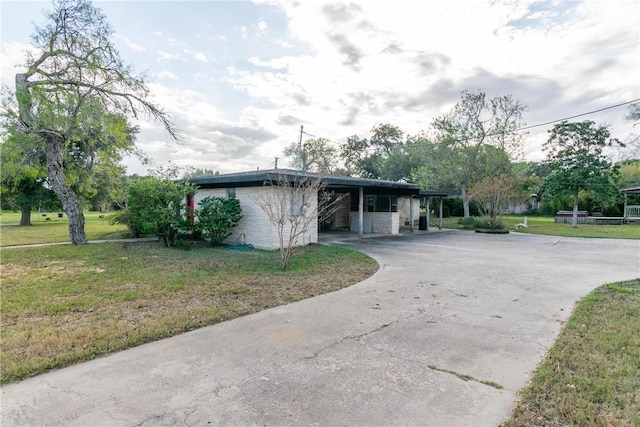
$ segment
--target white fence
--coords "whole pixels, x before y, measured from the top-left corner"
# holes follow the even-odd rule
[[[640,218],[640,205],[629,205],[627,207],[626,205],[625,215],[623,215],[627,218]]]

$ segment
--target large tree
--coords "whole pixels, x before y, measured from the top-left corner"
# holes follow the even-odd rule
[[[494,154],[498,151],[484,148],[490,146],[506,153],[512,160],[519,155],[521,148],[521,135],[516,132],[523,125],[522,114],[527,106],[513,99],[510,95],[488,98],[484,92],[478,91],[462,91],[460,100],[449,113],[439,117],[433,121],[432,126],[436,133],[438,141],[451,148],[450,159],[456,159],[450,163],[453,169],[449,172],[454,175],[462,194],[465,218],[469,216],[469,198],[467,191],[471,185],[488,176],[500,174],[499,170],[492,171],[488,170],[496,166],[492,160],[488,165],[486,161],[492,159],[486,154]]]
[[[544,190],[551,195],[571,195],[573,199],[573,208],[572,227],[577,227],[577,217],[580,191],[590,192],[603,202],[607,198],[614,199],[616,190],[612,184],[612,180],[617,174],[617,170],[604,153],[604,148],[621,144],[617,139],[611,139],[607,126],[597,125],[591,120],[579,122],[568,122],[564,121],[555,125],[550,131],[549,139],[544,146],[547,151],[547,158],[545,163],[551,171],[544,181]]]
[[[403,143],[404,132],[398,127],[390,124],[385,123],[377,125],[372,128],[370,138],[364,138],[354,135],[348,138],[346,143],[341,147],[341,156],[348,170],[353,174],[368,178],[385,178],[385,174],[386,162],[392,152]]]
[[[24,66],[26,71],[15,74],[15,96],[17,108],[13,113],[17,123],[22,127],[25,133],[40,136],[45,144],[46,163],[48,183],[61,201],[69,220],[69,233],[72,244],[83,244],[87,242],[84,231],[84,218],[81,205],[77,195],[67,181],[65,174],[64,156],[69,144],[82,136],[82,115],[87,103],[98,103],[106,110],[121,114],[137,116],[141,111],[148,114],[161,122],[171,137],[177,138],[177,129],[163,110],[148,100],[149,91],[143,78],[133,73],[130,67],[123,62],[110,39],[113,32],[104,14],[87,0],[56,0],[44,26],[36,28],[32,41],[38,53],[28,54]]]

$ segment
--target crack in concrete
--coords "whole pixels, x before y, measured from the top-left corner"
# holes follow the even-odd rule
[[[390,326],[400,322],[417,316],[424,313],[424,310],[419,310],[418,312],[402,317],[396,319],[390,322],[382,324],[382,325],[374,329],[360,334],[352,335],[348,335],[341,338],[327,346],[322,348],[318,350],[310,356],[301,357],[300,361],[313,359],[317,357],[322,353],[335,347],[347,340],[353,340],[358,341],[362,338],[374,334],[383,330]]]

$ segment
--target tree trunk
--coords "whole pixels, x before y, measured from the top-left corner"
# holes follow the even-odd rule
[[[574,200],[573,209],[572,224],[572,228],[577,228],[577,221],[578,209],[579,193],[577,190],[574,194],[573,198]]]
[[[31,212],[31,203],[27,203],[21,206],[21,215],[20,226],[31,226],[32,224],[30,220]]]
[[[468,195],[466,191],[466,187],[464,184],[461,189],[463,204],[464,218],[469,218],[470,216],[470,200]]]
[[[85,221],[80,203],[74,191],[68,186],[64,175],[63,156],[65,142],[63,136],[47,134],[46,139],[46,157],[48,181],[52,189],[56,194],[63,206],[68,218],[69,224],[69,234],[72,245],[87,244],[84,228]]]

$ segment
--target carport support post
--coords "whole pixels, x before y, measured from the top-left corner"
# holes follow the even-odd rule
[[[624,198],[623,223],[626,223],[627,221],[627,217],[626,219],[627,213],[627,211],[628,199],[626,191],[624,194]]]
[[[410,222],[410,232],[414,232],[414,221],[413,208],[414,202],[413,195],[410,195],[410,208],[409,206],[410,214],[409,218]]]
[[[426,226],[425,230],[428,231],[429,229],[430,216],[430,212],[431,196],[427,196],[426,199],[425,207],[426,213]]]
[[[443,199],[444,198],[440,197],[439,206],[439,225],[438,227],[440,231],[442,229],[443,219]]]
[[[359,194],[358,215],[358,236],[361,240],[363,237],[363,209],[364,201],[363,203],[364,196],[363,187],[359,187]]]

